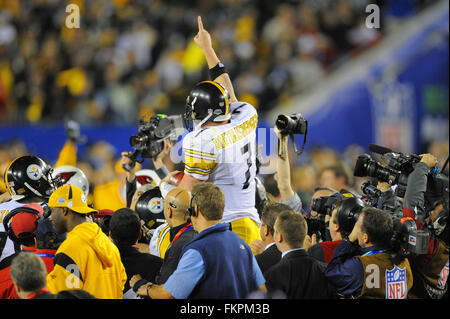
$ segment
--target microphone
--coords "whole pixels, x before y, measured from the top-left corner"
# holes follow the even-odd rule
[[[372,152],[383,155],[387,153],[394,152],[390,149],[379,145],[374,144],[370,144],[369,146],[369,150]]]

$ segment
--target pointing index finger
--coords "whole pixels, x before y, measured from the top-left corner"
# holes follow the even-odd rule
[[[201,16],[198,16],[198,24],[199,30],[203,30],[203,25],[202,21]]]

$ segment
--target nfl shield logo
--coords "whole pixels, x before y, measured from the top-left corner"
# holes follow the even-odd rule
[[[386,299],[405,299],[407,295],[406,269],[406,267],[401,269],[396,266],[390,270],[386,270]]]
[[[441,289],[444,289],[446,284],[449,272],[449,261],[447,260],[446,264],[444,267],[441,271],[440,276],[438,280],[438,283]]]

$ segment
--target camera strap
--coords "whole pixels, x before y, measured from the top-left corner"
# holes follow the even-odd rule
[[[441,174],[445,169],[445,168],[449,162],[449,156],[448,156],[441,169],[440,172]]]
[[[301,150],[299,151],[295,141],[294,135],[292,134],[290,135],[293,145],[295,153],[299,156],[303,153],[306,142],[307,132],[307,128],[304,135],[304,137],[303,144]]]

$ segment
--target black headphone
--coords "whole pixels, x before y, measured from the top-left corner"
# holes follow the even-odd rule
[[[38,223],[45,218],[49,217],[51,212],[50,208],[46,205],[42,205],[43,212],[42,216],[39,211],[33,208],[24,206],[15,208],[8,213],[3,220],[4,229],[7,234],[12,241],[19,243],[24,239],[28,239],[32,233],[21,233],[26,235],[24,236],[20,236],[20,238],[15,235],[14,232],[10,226],[10,222],[12,218],[19,213],[30,213],[35,215],[38,217],[35,221],[36,228],[37,230]]]
[[[188,206],[187,212],[189,216],[189,217],[196,216],[197,216],[196,211],[195,213],[195,208],[193,207],[193,203],[192,203],[194,198],[197,194],[198,193],[194,193],[191,198],[189,208]]]

